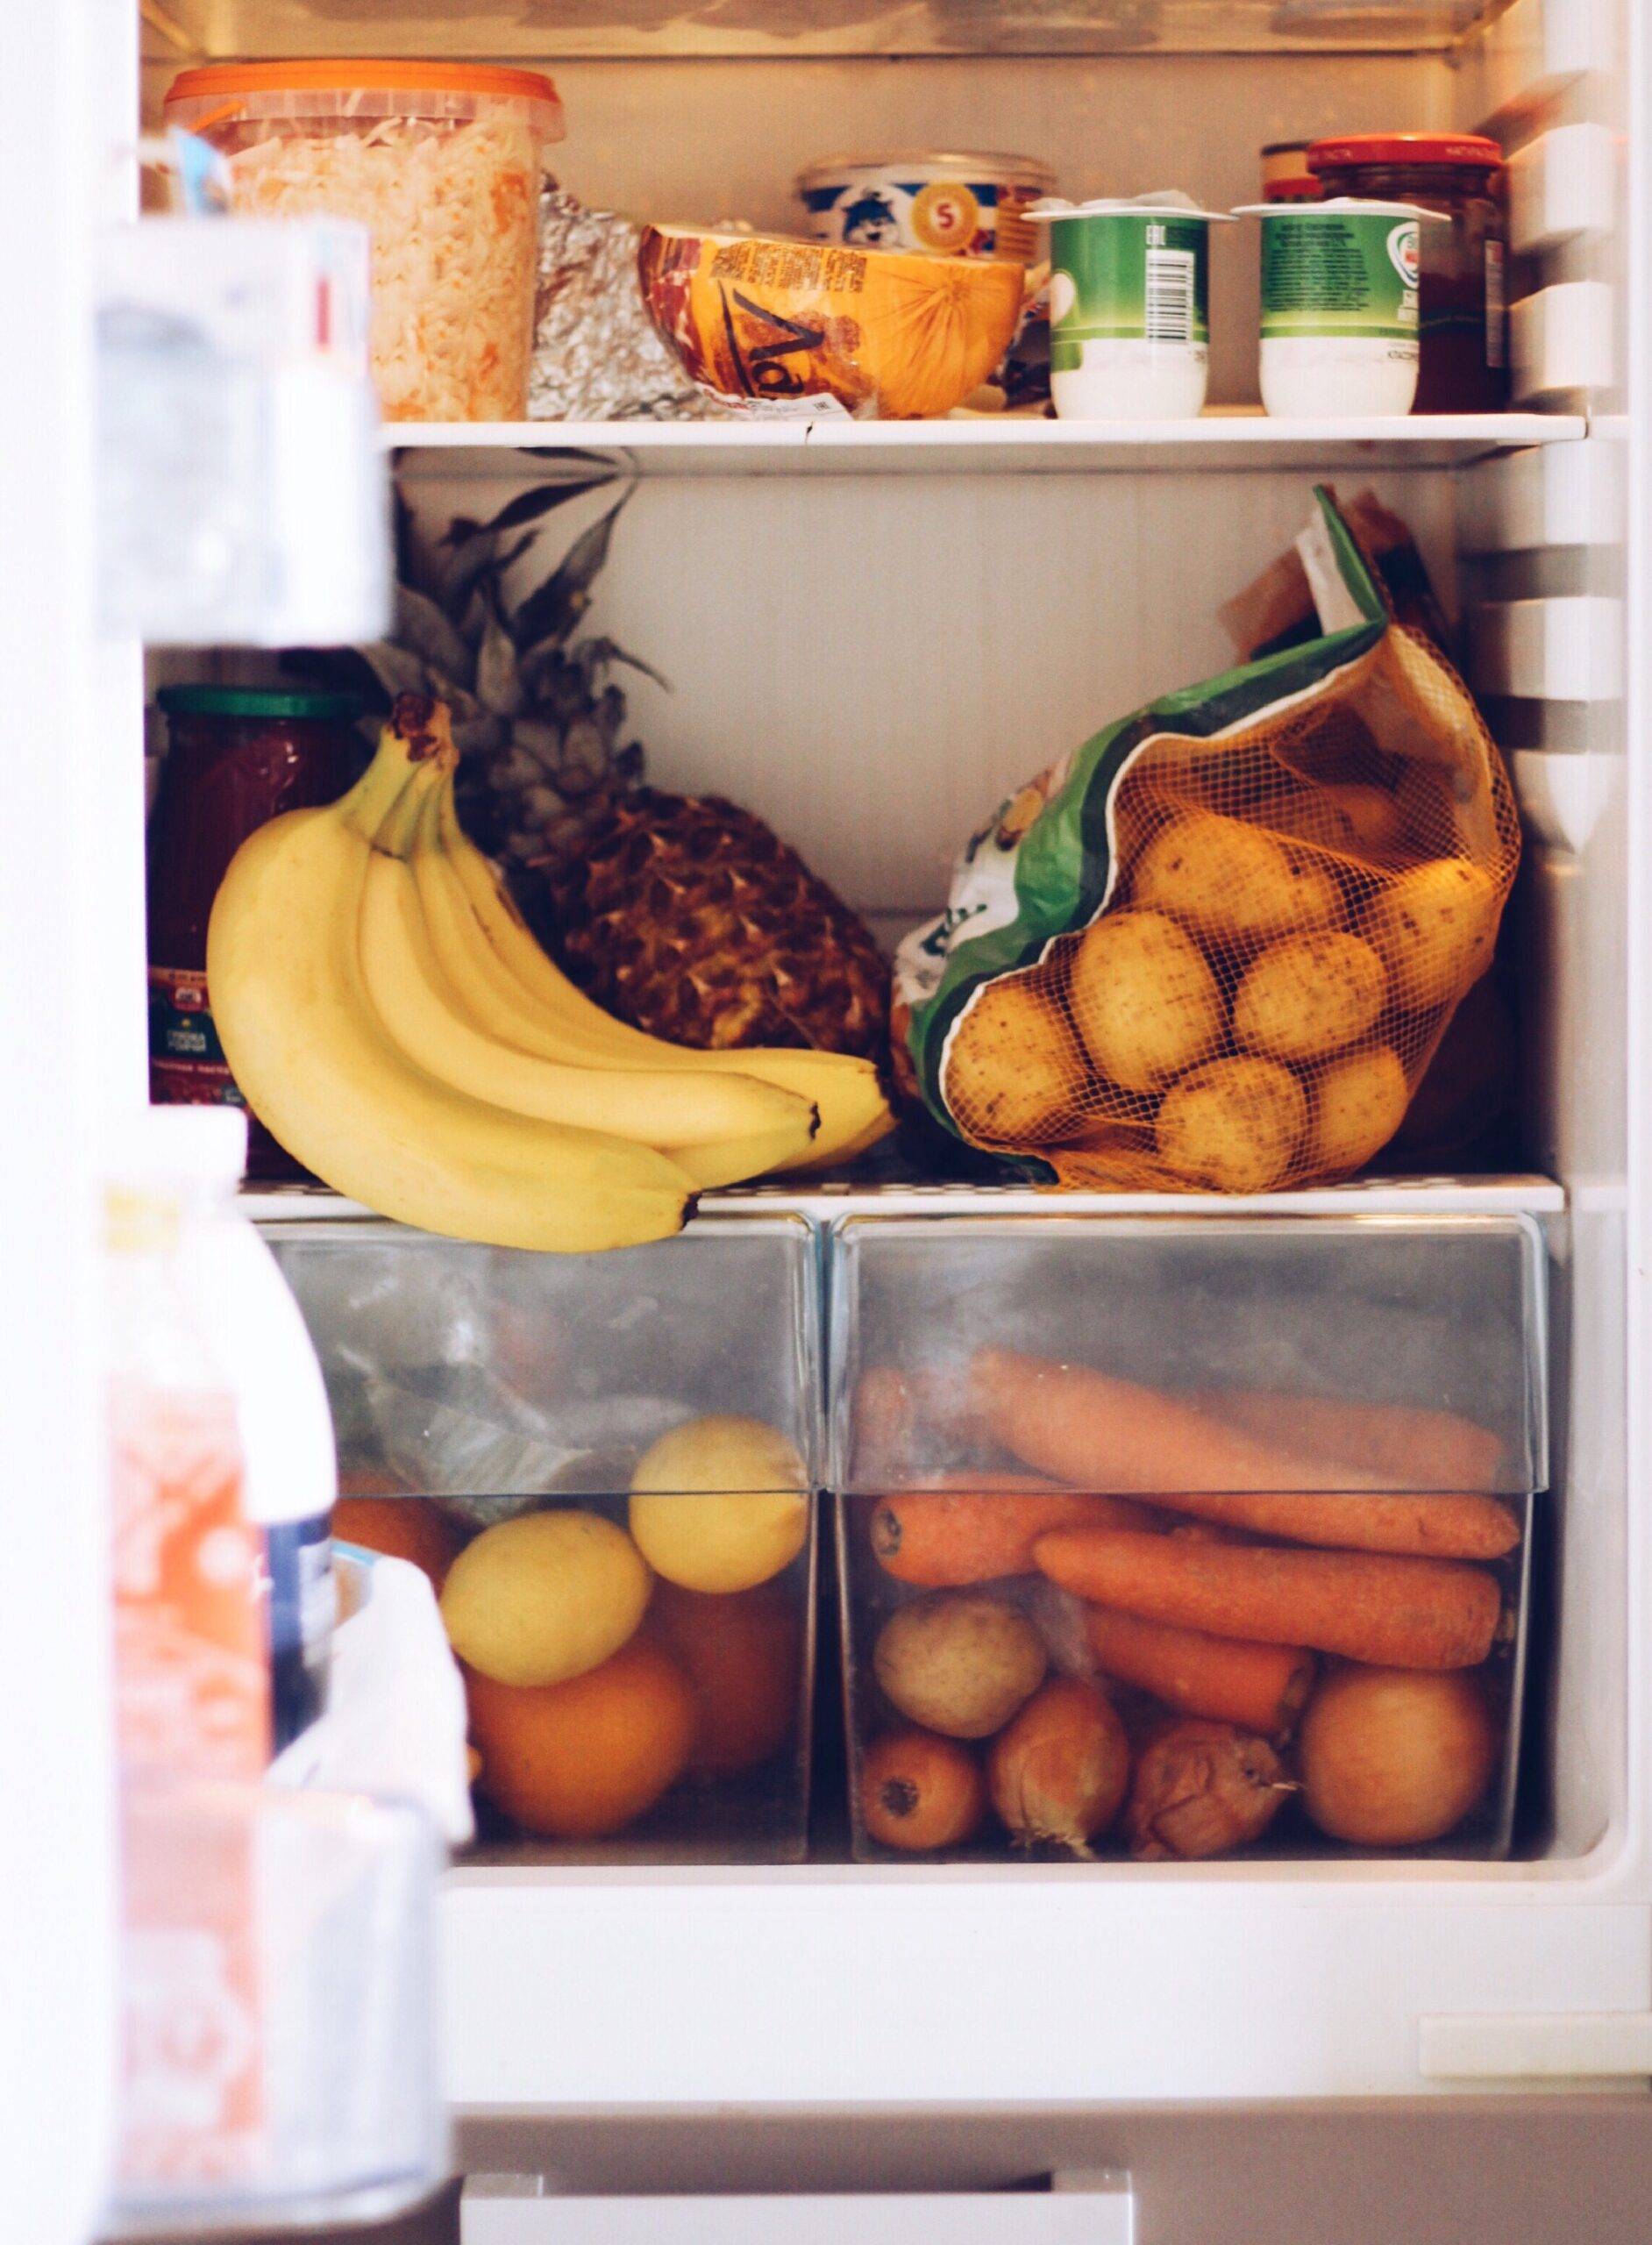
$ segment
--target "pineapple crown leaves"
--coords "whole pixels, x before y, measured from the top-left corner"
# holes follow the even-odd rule
[[[615,481],[621,471],[583,453],[545,453],[564,471],[516,494],[484,522],[457,515],[435,541],[421,549],[411,510],[397,491],[395,520],[397,576],[391,638],[346,651],[308,651],[293,660],[307,675],[361,692],[376,712],[402,692],[433,695],[448,703],[460,756],[494,758],[505,751],[514,769],[526,753],[561,795],[582,794],[621,761],[614,745],[625,721],[624,695],[607,679],[614,666],[623,664],[666,686],[658,672],[604,636],[569,645],[590,602],[592,587],[608,558],[616,522],[635,488],[633,479],[530,592],[512,602],[506,581],[542,540],[550,514],[567,502]],[[600,734],[600,745],[577,738],[581,717]],[[641,752],[632,745],[622,778],[640,768]]]

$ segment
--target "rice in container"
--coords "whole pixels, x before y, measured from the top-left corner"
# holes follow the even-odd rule
[[[1036,237],[1026,214],[1036,201],[1054,189],[1054,174],[1035,160],[1013,154],[921,150],[858,160],[833,156],[799,173],[795,186],[808,214],[808,231],[814,239],[865,248],[905,249],[936,255],[986,257],[1029,266],[1035,261]]]
[[[1270,415],[1311,419],[1400,417],[1410,413],[1416,395],[1420,362],[1419,293],[1421,224],[1435,215],[1406,203],[1338,198],[1319,203],[1276,203],[1246,207],[1240,215],[1257,216],[1261,223],[1260,395]]]
[[[1131,201],[1043,202],[1030,213],[1050,224],[1051,393],[1058,417],[1086,419],[1143,420],[1194,417],[1203,410],[1208,378],[1208,239],[1211,223],[1227,223],[1228,214],[1203,211],[1177,191],[1161,191]]]

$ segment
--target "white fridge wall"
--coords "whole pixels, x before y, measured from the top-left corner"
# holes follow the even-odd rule
[[[1107,723],[1165,690],[1227,669],[1237,659],[1216,609],[1291,543],[1309,516],[1311,474],[1237,474],[645,480],[629,502],[591,609],[592,624],[659,669],[671,690],[623,672],[632,721],[659,785],[718,791],[759,808],[823,876],[894,935],[940,908],[956,854],[1006,795]],[[1353,469],[1335,479],[1344,496],[1369,485],[1407,517],[1449,595],[1452,580],[1451,485],[1446,475],[1372,475]],[[419,462],[418,488],[477,513],[494,502],[486,486],[429,483],[435,460]],[[606,500],[601,494],[552,517],[560,538]]]

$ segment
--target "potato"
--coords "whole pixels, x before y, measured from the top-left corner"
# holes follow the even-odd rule
[[[1368,944],[1340,930],[1327,930],[1287,938],[1263,951],[1245,974],[1235,999],[1234,1035],[1241,1046],[1282,1060],[1303,1062],[1324,1058],[1364,1036],[1381,1013],[1386,996],[1386,977],[1381,960]]]
[[[982,1738],[999,1731],[1040,1686],[1047,1668],[1045,1648],[1034,1625],[1017,1608],[982,1593],[923,1598],[899,1607],[885,1625],[873,1649],[873,1666],[879,1684],[892,1706],[912,1721],[950,1737]]]
[[[952,1030],[943,1067],[942,1086],[949,1107],[965,1132],[982,1140],[1011,1146],[1049,1143],[1070,1133],[1083,1117],[1087,1081],[1086,1064],[1058,1002],[1050,992],[1014,976],[985,986]]]
[[[1358,1170],[1386,1145],[1405,1117],[1409,1094],[1403,1067],[1392,1048],[1380,1046],[1336,1061],[1318,1078],[1308,1158],[1315,1172],[1342,1172]]]
[[[1382,859],[1404,847],[1405,819],[1394,795],[1380,787],[1353,782],[1328,785],[1324,791],[1329,804],[1333,830],[1346,830],[1347,841],[1340,845],[1356,856]]]
[[[1482,1690],[1470,1671],[1428,1671],[1350,1665],[1330,1675],[1310,1701],[1300,1735],[1299,1760],[1305,1808],[1316,1827],[1332,1837],[1371,1847],[1415,1846],[1441,1837],[1462,1821],[1485,1794],[1497,1761],[1499,1739]]]
[[[1072,961],[1070,999],[1072,1017],[1083,1044],[1103,1074],[1124,1088],[1143,1093],[1155,1092],[1217,1049],[1223,1033],[1224,1012],[1221,992],[1202,952],[1175,921],[1157,912],[1134,910],[1103,917],[1086,930]]]
[[[1376,896],[1369,909],[1367,932],[1387,967],[1397,1001],[1410,1011],[1431,1008],[1459,997],[1490,968],[1498,929],[1498,894],[1488,874],[1465,859],[1449,858],[1432,860],[1398,876]]]
[[[1307,1122],[1307,1101],[1301,1086],[1289,1071],[1269,1059],[1246,1057],[1214,1060],[1183,1078],[1165,1097],[1157,1120],[1157,1144],[1161,1158],[1181,1175],[1219,1191],[1259,1194],[1278,1185],[1290,1171]]]
[[[1135,905],[1171,912],[1206,942],[1251,942],[1342,923],[1343,914],[1340,891],[1328,866],[1307,846],[1286,843],[1239,820],[1197,810],[1181,815],[1148,843],[1136,865],[1131,900]]]
[[[1378,786],[1349,781],[1310,784],[1306,792],[1277,809],[1270,806],[1265,817],[1287,833],[1361,860],[1385,861],[1405,849],[1405,817],[1394,795]]]
[[[1443,857],[1453,855],[1460,845],[1457,805],[1449,774],[1441,766],[1412,758],[1403,764],[1393,799],[1413,856]]]

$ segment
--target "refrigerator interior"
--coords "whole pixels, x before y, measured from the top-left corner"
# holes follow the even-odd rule
[[[587,201],[642,212],[793,226],[792,174],[829,148],[958,145],[1037,151],[1076,196],[1178,185],[1215,209],[1250,199],[1263,141],[1388,125],[1492,129],[1539,178],[1578,130],[1611,153],[1606,201],[1559,210],[1534,186],[1513,280],[1525,410],[1549,419],[1363,438],[1254,421],[1257,243],[1235,225],[1213,251],[1211,423],[1136,434],[1065,429],[1036,447],[1005,445],[990,425],[876,429],[830,446],[649,427],[629,455],[637,477],[589,619],[671,681],[628,681],[632,722],[659,785],[723,793],[758,810],[891,941],[942,902],[951,855],[998,800],[1109,718],[1231,659],[1216,610],[1301,528],[1315,477],[1375,493],[1409,523],[1468,646],[1467,671],[1513,763],[1527,830],[1514,911],[1523,1016],[1519,1180],[1391,1180],[1392,1204],[1418,1211],[1510,1205],[1543,1215],[1551,1247],[1550,1489],[1538,1500],[1539,1652],[1527,1696],[1526,1800],[1513,1860],[1066,1870],[860,1868],[683,1871],[459,1870],[449,1885],[448,2005],[453,2092],[464,2106],[670,2104],[689,2096],[792,2103],[1390,2091],[1538,2070],[1494,2039],[1420,2056],[1419,2015],[1641,2010],[1648,2000],[1646,1586],[1628,1469],[1641,1209],[1634,1168],[1642,1064],[1634,1008],[1646,901],[1627,873],[1647,843],[1646,806],[1626,756],[1645,610],[1623,527],[1643,469],[1618,409],[1642,310],[1617,292],[1644,215],[1619,163],[1636,79],[1605,7],[1394,5],[937,6],[505,8],[483,0],[360,8],[331,0],[141,0],[143,103],[151,117],[175,68],[204,56],[394,52],[539,62],[553,70],[569,117],[558,175]],[[399,445],[402,489],[419,510],[480,516],[542,470],[516,428]],[[1025,1910],[1041,1956],[1114,1973],[1116,2019],[1100,2028],[1066,1985],[1022,2017],[1013,1955],[954,1971],[979,1934],[1007,1953]],[[140,1066],[141,905],[130,833],[110,897],[130,941],[110,1066]],[[769,2061],[749,2044],[743,1986],[781,2002],[801,1947],[819,2033]],[[1195,2049],[1166,2024],[1235,1941],[1248,1948],[1243,1989],[1225,1985]],[[605,1999],[616,1968],[701,2028],[687,2052]],[[151,675],[260,675],[258,658],[160,654]],[[846,1993],[871,1954],[887,1969],[888,2034]],[[533,2002],[547,1982],[592,2032],[573,2054]],[[137,681],[117,687],[135,755]],[[571,532],[602,495],[558,515]]]

